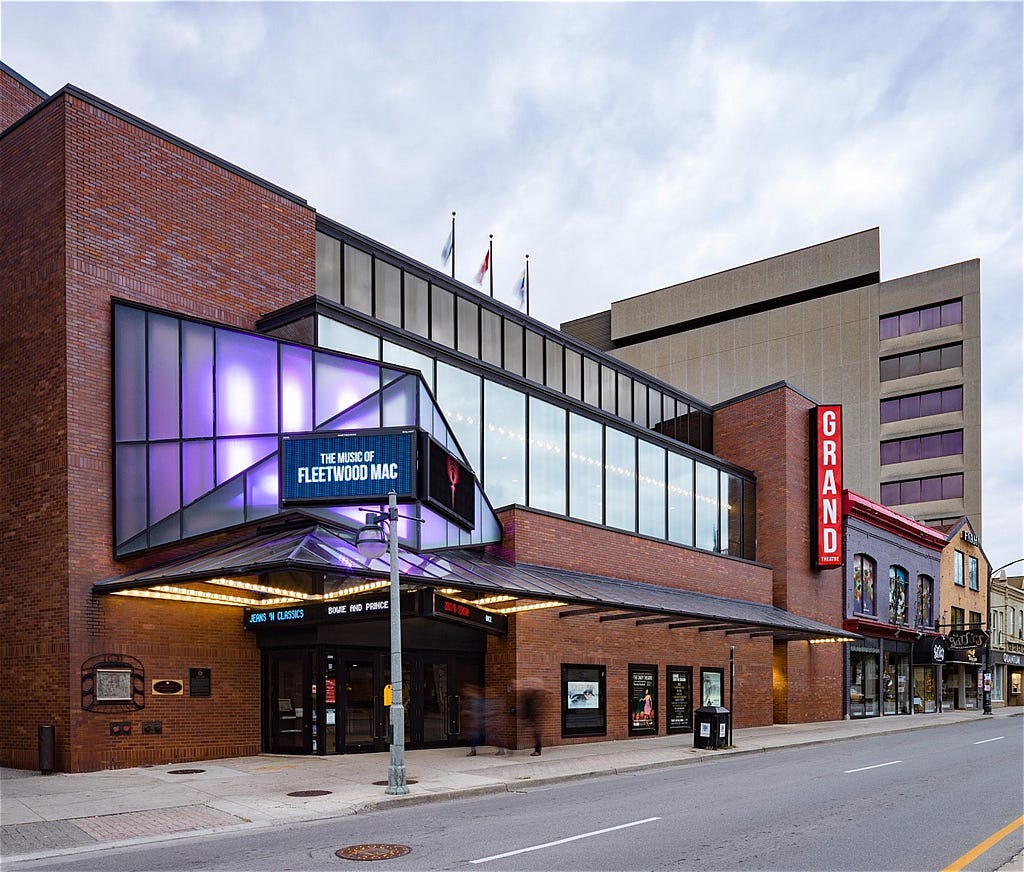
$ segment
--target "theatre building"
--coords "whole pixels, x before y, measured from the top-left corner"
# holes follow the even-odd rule
[[[821,491],[812,469],[824,401],[777,382],[712,406],[316,212],[305,200],[70,85],[49,96],[0,63],[0,171],[5,288],[2,369],[3,594],[1,766],[36,768],[44,727],[53,727],[56,770],[80,771],[263,753],[342,754],[387,749],[392,559],[359,551],[356,534],[395,498],[401,637],[408,748],[466,743],[466,697],[480,688],[488,700],[487,740],[519,748],[533,743],[520,717],[524,691],[543,690],[541,730],[545,745],[689,732],[702,703],[729,707],[735,727],[839,719],[846,714],[847,644],[861,635],[847,628],[842,553],[821,554],[821,529],[807,520]]]

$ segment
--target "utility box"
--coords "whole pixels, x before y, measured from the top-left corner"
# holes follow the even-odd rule
[[[728,743],[730,711],[724,707],[712,706],[702,706],[695,711],[694,730],[694,748],[716,750],[726,747]]]
[[[39,725],[38,730],[38,747],[39,767],[41,774],[46,775],[52,774],[54,770],[55,746],[55,725]]]

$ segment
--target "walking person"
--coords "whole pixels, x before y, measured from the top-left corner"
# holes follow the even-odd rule
[[[543,701],[542,692],[534,687],[526,691],[523,698],[522,713],[528,731],[533,735],[534,748],[530,756],[541,756],[541,730],[540,723],[542,715]]]
[[[467,717],[467,728],[470,745],[470,750],[467,756],[476,756],[478,745],[483,742],[485,733],[485,723],[484,700],[480,689],[475,685],[468,685],[465,690],[465,706],[464,711]]]

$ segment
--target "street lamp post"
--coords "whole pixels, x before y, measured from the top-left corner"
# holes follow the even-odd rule
[[[380,557],[387,546],[389,553],[390,575],[390,639],[392,696],[390,710],[392,736],[388,774],[388,783],[384,793],[391,795],[402,795],[410,793],[406,781],[405,750],[405,715],[403,701],[400,593],[398,561],[397,498],[396,493],[393,489],[388,496],[388,511],[384,513],[371,513],[367,515],[366,523],[357,534],[356,547],[364,557],[372,559]],[[388,537],[385,544],[382,526],[386,520]]]
[[[1024,560],[1024,558],[1018,558],[993,570],[990,566],[987,575],[987,590],[986,601],[988,630],[986,644],[985,674],[983,676],[983,714],[992,715],[992,693],[991,686],[994,669],[992,646],[992,635],[993,631],[992,620],[992,578],[1006,568]]]

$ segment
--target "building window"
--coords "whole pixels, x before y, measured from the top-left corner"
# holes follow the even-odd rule
[[[970,611],[968,616],[969,626],[973,629],[981,629],[982,625],[982,616],[980,612]]]
[[[965,557],[964,553],[957,550],[954,553],[954,584],[962,588],[965,584]]]
[[[968,556],[968,584],[970,590],[979,591],[979,565],[977,557],[973,556]]]
[[[880,317],[879,322],[879,340],[885,340],[947,326],[962,324],[962,301],[956,300]]]
[[[956,430],[940,433],[885,441],[880,444],[880,464],[885,465],[941,457],[963,455],[963,430]]]
[[[952,606],[950,612],[952,629],[964,629],[965,619],[965,613],[964,609],[954,606]]]
[[[869,557],[863,554],[856,554],[854,558],[854,611],[861,614],[875,615],[875,585],[876,571],[875,562]]]
[[[963,497],[963,473],[911,479],[882,483],[880,487],[880,498],[883,505],[893,506],[948,499],[959,499]]]
[[[880,401],[880,423],[890,423],[951,412],[963,411],[963,387],[956,387],[885,399]]]
[[[931,627],[933,620],[933,602],[934,582],[932,578],[926,575],[919,575],[918,580],[916,611],[916,627]]]
[[[907,570],[900,566],[892,565],[889,571],[889,618],[891,624],[905,624],[907,620],[908,576]]]
[[[958,343],[882,358],[878,361],[880,366],[879,373],[880,381],[887,381],[940,371],[962,366],[962,345]]]

